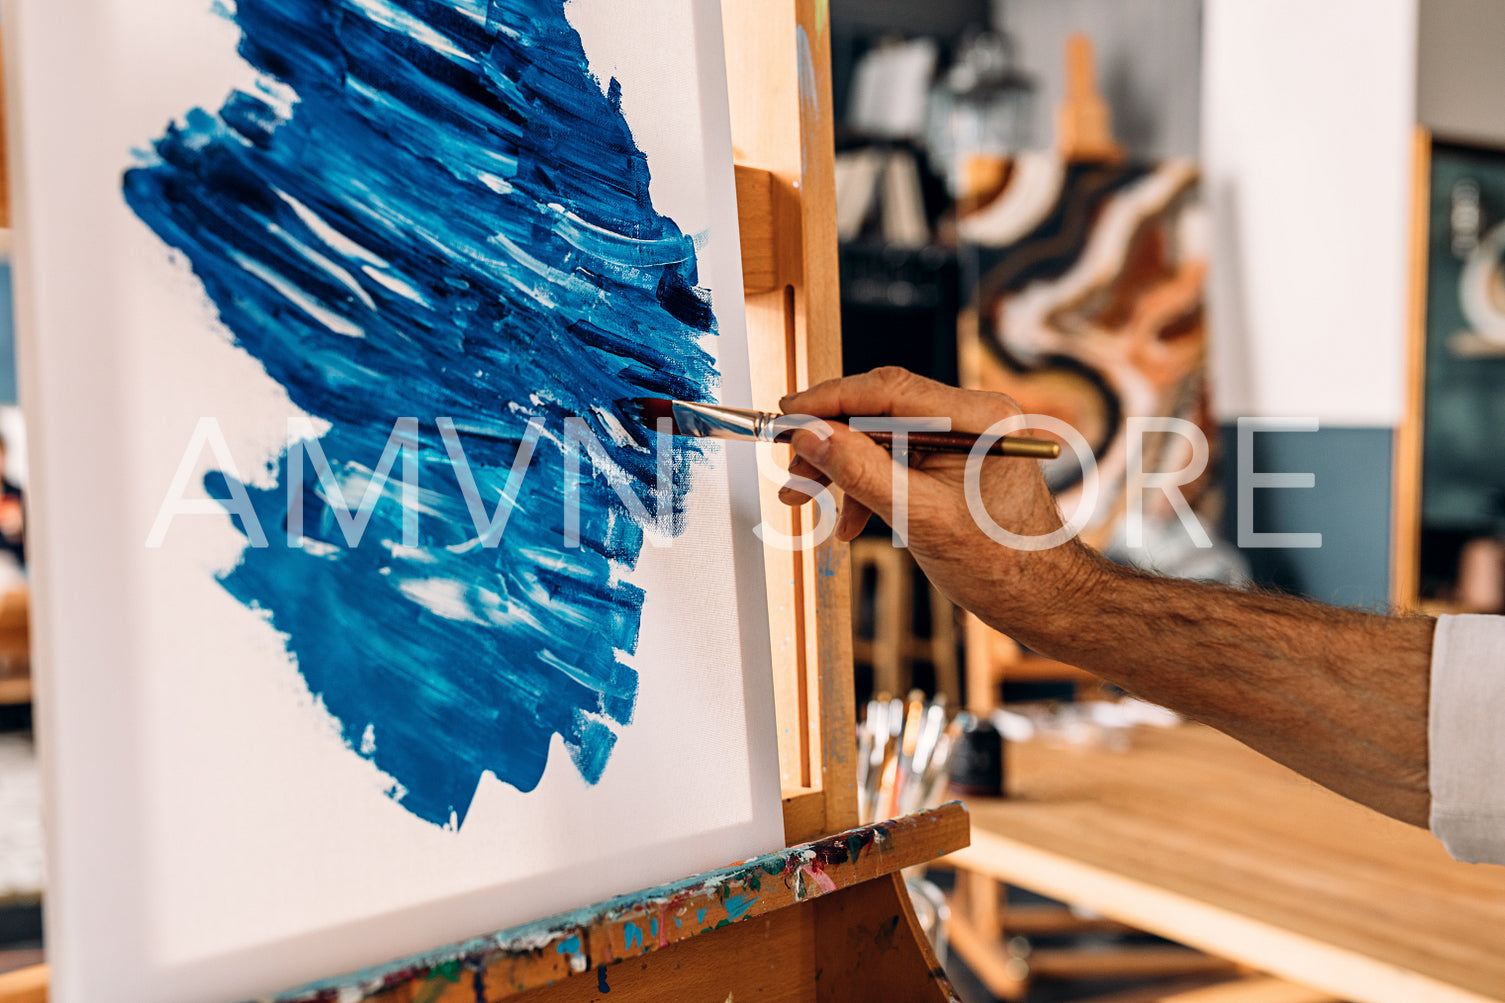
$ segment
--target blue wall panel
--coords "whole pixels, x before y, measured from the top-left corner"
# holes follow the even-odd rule
[[[1388,603],[1393,429],[1374,427],[1332,427],[1310,432],[1264,432],[1254,435],[1254,472],[1309,472],[1315,474],[1317,484],[1309,489],[1255,489],[1253,496],[1255,533],[1321,533],[1323,546],[1313,549],[1279,548],[1241,548],[1258,584],[1296,592],[1339,605],[1378,608]],[[1223,530],[1228,540],[1237,542],[1237,428],[1230,425],[1220,428],[1223,472],[1227,500]]]

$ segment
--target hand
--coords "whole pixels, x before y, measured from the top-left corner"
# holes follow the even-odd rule
[[[796,454],[789,472],[825,484],[835,483],[845,494],[835,533],[844,542],[856,537],[873,513],[893,524],[895,477],[907,480],[908,526],[900,528],[915,559],[932,583],[954,602],[1026,643],[1059,623],[1065,630],[1072,601],[1082,598],[1103,572],[1103,561],[1073,539],[1050,549],[1031,551],[1009,547],[991,538],[969,509],[965,494],[966,454],[912,453],[907,472],[870,438],[841,424],[832,424],[832,436],[823,440],[811,431],[797,431],[791,444]],[[1021,413],[1013,400],[1000,394],[959,390],[897,368],[888,368],[826,382],[781,400],[784,412],[830,418],[839,416],[950,417],[953,430],[981,433],[998,421]],[[1058,530],[1063,522],[1040,472],[1039,460],[990,456],[981,461],[979,491],[987,514],[999,527],[1019,535],[1042,536]],[[786,504],[797,505],[810,500],[806,493],[787,487],[779,495]]]

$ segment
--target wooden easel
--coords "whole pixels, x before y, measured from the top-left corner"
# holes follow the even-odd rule
[[[967,812],[957,803],[893,822],[857,828],[853,688],[846,546],[830,541],[808,554],[766,550],[786,843],[763,857],[394,966],[376,978],[297,997],[311,1003],[355,998],[386,1003],[562,1003],[610,996],[610,1001],[706,1001],[765,999],[864,1003],[871,1000],[940,1001],[956,999],[921,932],[899,871],[963,847],[969,842]],[[722,0],[755,406],[774,409],[781,395],[841,373],[828,19],[825,0]],[[0,977],[0,1003],[43,1003],[47,996],[45,966]],[[775,486],[764,484],[763,517],[784,533],[799,535],[809,514],[777,503]]]

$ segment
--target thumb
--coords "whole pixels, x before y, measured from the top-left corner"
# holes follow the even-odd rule
[[[895,465],[890,453],[867,436],[851,429],[846,425],[832,422],[828,425],[830,436],[823,438],[815,431],[805,428],[795,431],[790,443],[796,454],[817,468],[848,495],[885,520],[892,519]]]

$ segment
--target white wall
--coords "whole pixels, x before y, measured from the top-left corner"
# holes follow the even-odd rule
[[[1213,399],[1220,419],[1244,415],[1317,416],[1325,425],[1391,426],[1402,416],[1407,298],[1411,145],[1416,99],[1417,0],[1207,0],[1204,14],[1202,132],[1205,192],[1213,213],[1213,271],[1209,287],[1213,353]]]

